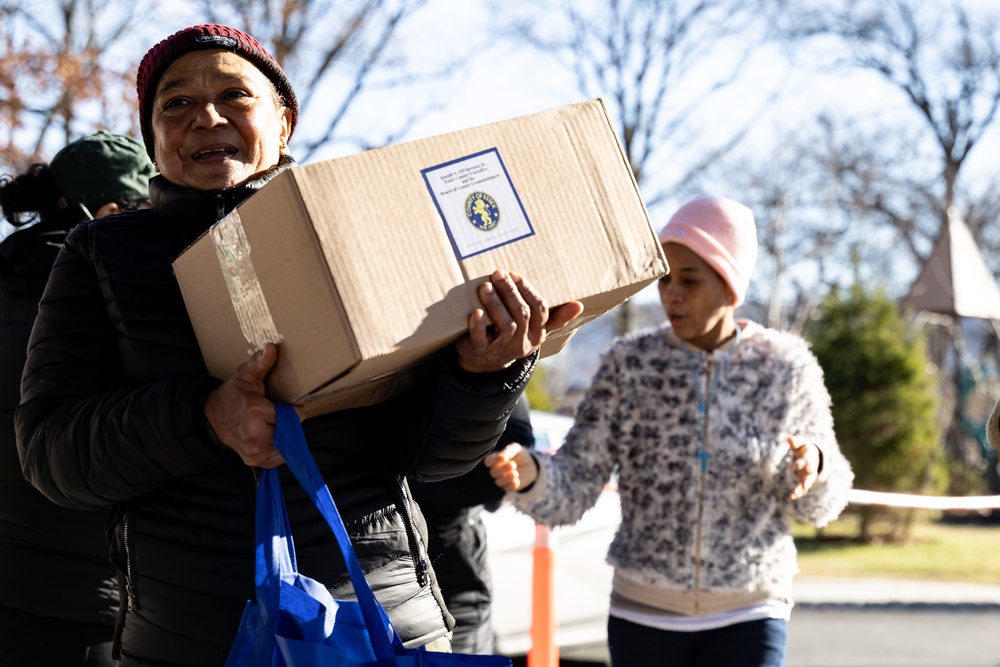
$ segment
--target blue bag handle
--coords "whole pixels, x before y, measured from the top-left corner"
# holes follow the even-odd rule
[[[280,490],[280,481],[277,474],[277,469],[263,471],[258,484],[258,497],[256,517],[256,531],[258,546],[256,551],[255,581],[258,600],[265,623],[270,623],[280,604],[280,582],[270,579],[273,573],[279,574],[297,572],[297,562],[291,538],[291,526]],[[272,493],[269,488],[274,485],[278,493]],[[263,541],[261,536],[272,536],[270,540]],[[262,508],[262,502],[267,502],[269,506]]]
[[[294,408],[287,403],[276,403],[275,445],[293,474],[307,493],[331,528],[340,549],[356,594],[362,614],[369,631],[373,649],[378,660],[387,664],[395,664],[396,653],[393,647],[393,637],[398,637],[377,601],[360,565],[345,526],[328,488],[309,450],[299,418]]]

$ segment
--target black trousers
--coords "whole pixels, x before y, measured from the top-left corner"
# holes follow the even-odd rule
[[[86,623],[38,616],[10,607],[0,606],[0,667],[22,667],[30,665],[42,665],[54,667],[115,667],[115,662],[111,656],[112,639],[114,628],[97,623]]]
[[[788,622],[781,619],[766,619],[749,621],[711,630],[680,632],[656,629],[611,616],[608,622],[608,640],[613,667],[784,667],[788,640]]]

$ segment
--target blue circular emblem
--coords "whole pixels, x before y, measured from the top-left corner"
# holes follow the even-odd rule
[[[490,195],[479,190],[470,194],[465,201],[465,214],[472,225],[483,231],[492,231],[500,222],[500,213],[498,205]]]

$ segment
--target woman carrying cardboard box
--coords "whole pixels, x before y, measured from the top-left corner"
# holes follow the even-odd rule
[[[229,379],[209,377],[171,268],[172,261],[201,233],[293,163],[287,148],[299,115],[294,90],[278,64],[252,36],[223,25],[197,25],[181,31],[155,45],[140,62],[137,79],[142,136],[161,174],[149,184],[153,207],[82,225],[70,234],[55,266],[32,335],[17,418],[18,442],[25,475],[54,501],[74,508],[111,507],[111,551],[123,597],[114,647],[121,665],[223,665],[247,600],[254,598],[254,496],[257,470],[283,464],[273,444],[275,408],[264,392],[264,379],[281,352],[273,343],[263,347]],[[499,270],[478,290],[483,307],[470,314],[470,333],[436,356],[416,388],[384,403],[308,419],[303,423],[309,444],[344,517],[369,580],[407,646],[425,645],[447,637],[449,623],[426,556],[419,509],[409,502],[404,476],[430,480],[471,470],[495,443],[532,370],[545,335],[580,314],[578,302],[552,310],[522,277]],[[282,472],[301,572],[328,585],[336,598],[354,597],[336,544],[303,490]]]

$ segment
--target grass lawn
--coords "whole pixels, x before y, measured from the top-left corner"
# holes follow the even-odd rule
[[[814,528],[807,526],[794,526],[793,532],[798,550],[801,574],[805,576],[898,578],[979,583],[1000,585],[1000,522],[943,522],[936,518],[922,518],[913,527],[908,543],[859,544],[844,538],[857,534],[857,517],[847,515],[824,529],[818,536]]]

